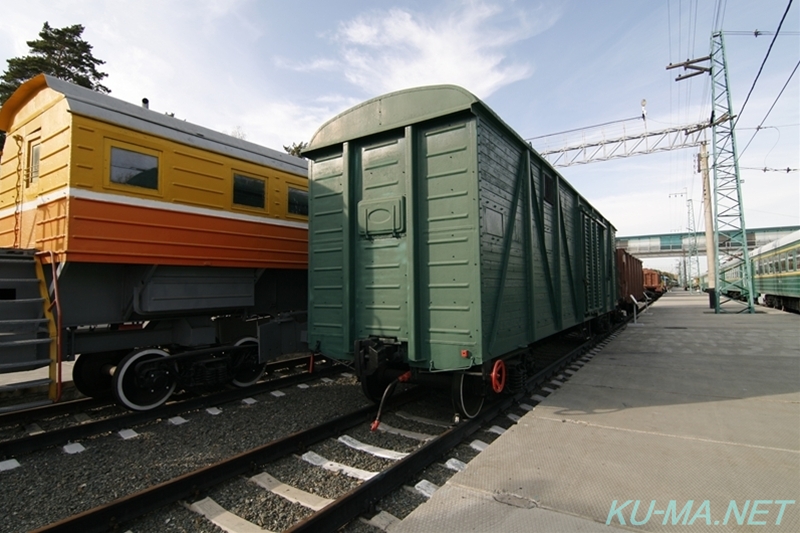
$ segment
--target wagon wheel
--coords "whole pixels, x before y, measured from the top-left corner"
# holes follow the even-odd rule
[[[113,392],[116,399],[123,406],[136,411],[143,411],[155,408],[164,403],[176,388],[177,370],[174,363],[165,363],[136,372],[136,367],[139,362],[157,360],[170,354],[154,347],[142,350],[132,352],[123,359],[116,368],[113,379]]]
[[[235,346],[241,346],[245,345],[249,347],[244,353],[238,352],[235,356],[237,364],[234,370],[234,376],[231,382],[234,386],[243,388],[255,384],[261,377],[265,371],[267,363],[259,363],[259,359],[258,340],[253,337],[243,337],[235,343]]]
[[[497,359],[494,364],[490,377],[491,379],[491,385],[494,392],[499,394],[505,389],[507,372],[505,362],[501,359]]]
[[[85,396],[95,398],[108,398],[112,396],[113,381],[111,369],[116,366],[125,355],[127,350],[99,353],[85,354],[78,356],[73,367],[72,374],[73,382],[78,391]]]
[[[453,374],[451,384],[451,397],[454,408],[465,417],[469,419],[473,418],[479,414],[484,403],[485,397],[485,386],[481,375],[461,372]]]

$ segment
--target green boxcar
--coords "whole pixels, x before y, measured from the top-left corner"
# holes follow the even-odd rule
[[[304,153],[311,161],[309,213],[309,343],[328,356],[354,362],[367,395],[379,398],[387,381],[407,369],[421,381],[439,372],[455,373],[451,382],[464,389],[464,371],[487,382],[495,370],[494,387],[506,373],[518,383],[531,343],[590,321],[605,322],[616,302],[615,229],[522,139],[473,94],[455,86],[431,86],[396,92],[367,101],[329,120],[316,132]]]

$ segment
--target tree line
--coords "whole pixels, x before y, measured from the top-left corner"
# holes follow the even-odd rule
[[[106,62],[95,57],[92,52],[92,45],[82,38],[84,26],[79,24],[55,29],[45,22],[38,38],[27,42],[29,49],[28,55],[7,59],[7,68],[0,77],[0,106],[2,106],[21,84],[37,75],[42,73],[103,93],[111,93],[110,89],[101,83],[108,74],[97,69]],[[287,153],[301,158],[300,152],[307,143],[300,142],[284,147]],[[5,132],[0,131],[0,153],[2,153],[5,140]],[[238,138],[244,138],[244,132],[239,132]]]

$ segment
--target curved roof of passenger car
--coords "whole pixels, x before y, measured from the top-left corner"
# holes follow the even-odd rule
[[[767,253],[793,243],[800,241],[800,230],[798,230],[769,243],[765,244],[749,253],[749,257],[756,257]]]
[[[307,175],[307,162],[299,158],[227,135],[136,105],[118,99],[44,74],[40,74],[22,84],[9,98],[0,109],[0,131],[8,131],[18,110],[41,90],[49,88],[63,95],[71,113],[118,125],[138,131],[258,164],[269,166],[297,174]]]

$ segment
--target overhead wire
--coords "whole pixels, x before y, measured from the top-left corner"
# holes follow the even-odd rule
[[[744,130],[750,130],[761,129],[772,128],[776,129],[788,127],[795,127],[800,126],[800,123],[796,123],[792,124],[786,124],[766,126],[763,126],[763,128],[757,127],[759,126],[753,127],[747,127],[739,128],[739,131]]]
[[[695,45],[697,18],[697,12],[698,0],[689,0],[688,13],[687,44],[687,58],[692,57],[696,57],[695,50]],[[687,87],[686,108],[685,120],[689,120],[691,111],[692,95],[694,84],[694,80],[690,79]],[[689,189],[691,198],[693,195],[695,184],[695,172],[690,172]],[[694,10],[692,10],[692,3],[694,3]]]
[[[724,20],[727,3],[727,0],[717,0],[717,3],[715,9],[716,12],[715,17],[714,27],[716,30],[720,30],[722,26]]]
[[[691,48],[692,52],[694,52],[696,43],[697,28],[698,12],[699,0],[695,0],[694,25],[693,23]]]
[[[787,167],[788,168],[773,168],[765,167],[761,168],[753,167],[740,167],[740,169],[745,170],[753,170],[760,171],[764,173],[769,172],[776,172],[785,173],[796,172],[800,170],[800,169]]]
[[[764,66],[771,53],[776,40],[780,32],[782,26],[794,0],[789,0],[788,4],[775,33],[764,58],[743,104],[733,125],[734,130],[744,111],[756,85],[763,71]]]
[[[691,57],[696,57],[694,46],[694,33],[692,30],[692,19],[693,21],[691,6],[693,0],[689,0],[689,15],[687,37],[687,59]],[[693,86],[693,80],[690,79],[687,85],[686,109],[686,118],[688,121],[691,103],[692,102],[691,98]],[[695,8],[697,4],[697,0],[695,0]],[[695,17],[696,15],[696,8],[695,10]],[[696,24],[695,26],[695,32],[696,30]]]
[[[764,117],[759,125],[754,129],[756,130],[753,134],[745,147],[738,153],[739,159],[741,157],[750,145],[758,132],[764,129],[763,125],[779,100],[800,66],[800,62],[799,60],[777,96]]]
[[[775,32],[769,31],[764,31],[756,30],[754,31],[724,31],[725,35],[742,36],[753,36],[757,38],[762,35],[775,35]],[[794,31],[785,31],[781,34],[785,36],[790,35],[800,35],[800,32]]]
[[[585,130],[606,126],[619,123],[637,120],[642,120],[641,115],[636,117],[628,117],[630,118],[616,120],[588,126],[566,130],[560,132],[550,133],[543,135],[527,138],[523,140],[529,141],[553,136]]]

